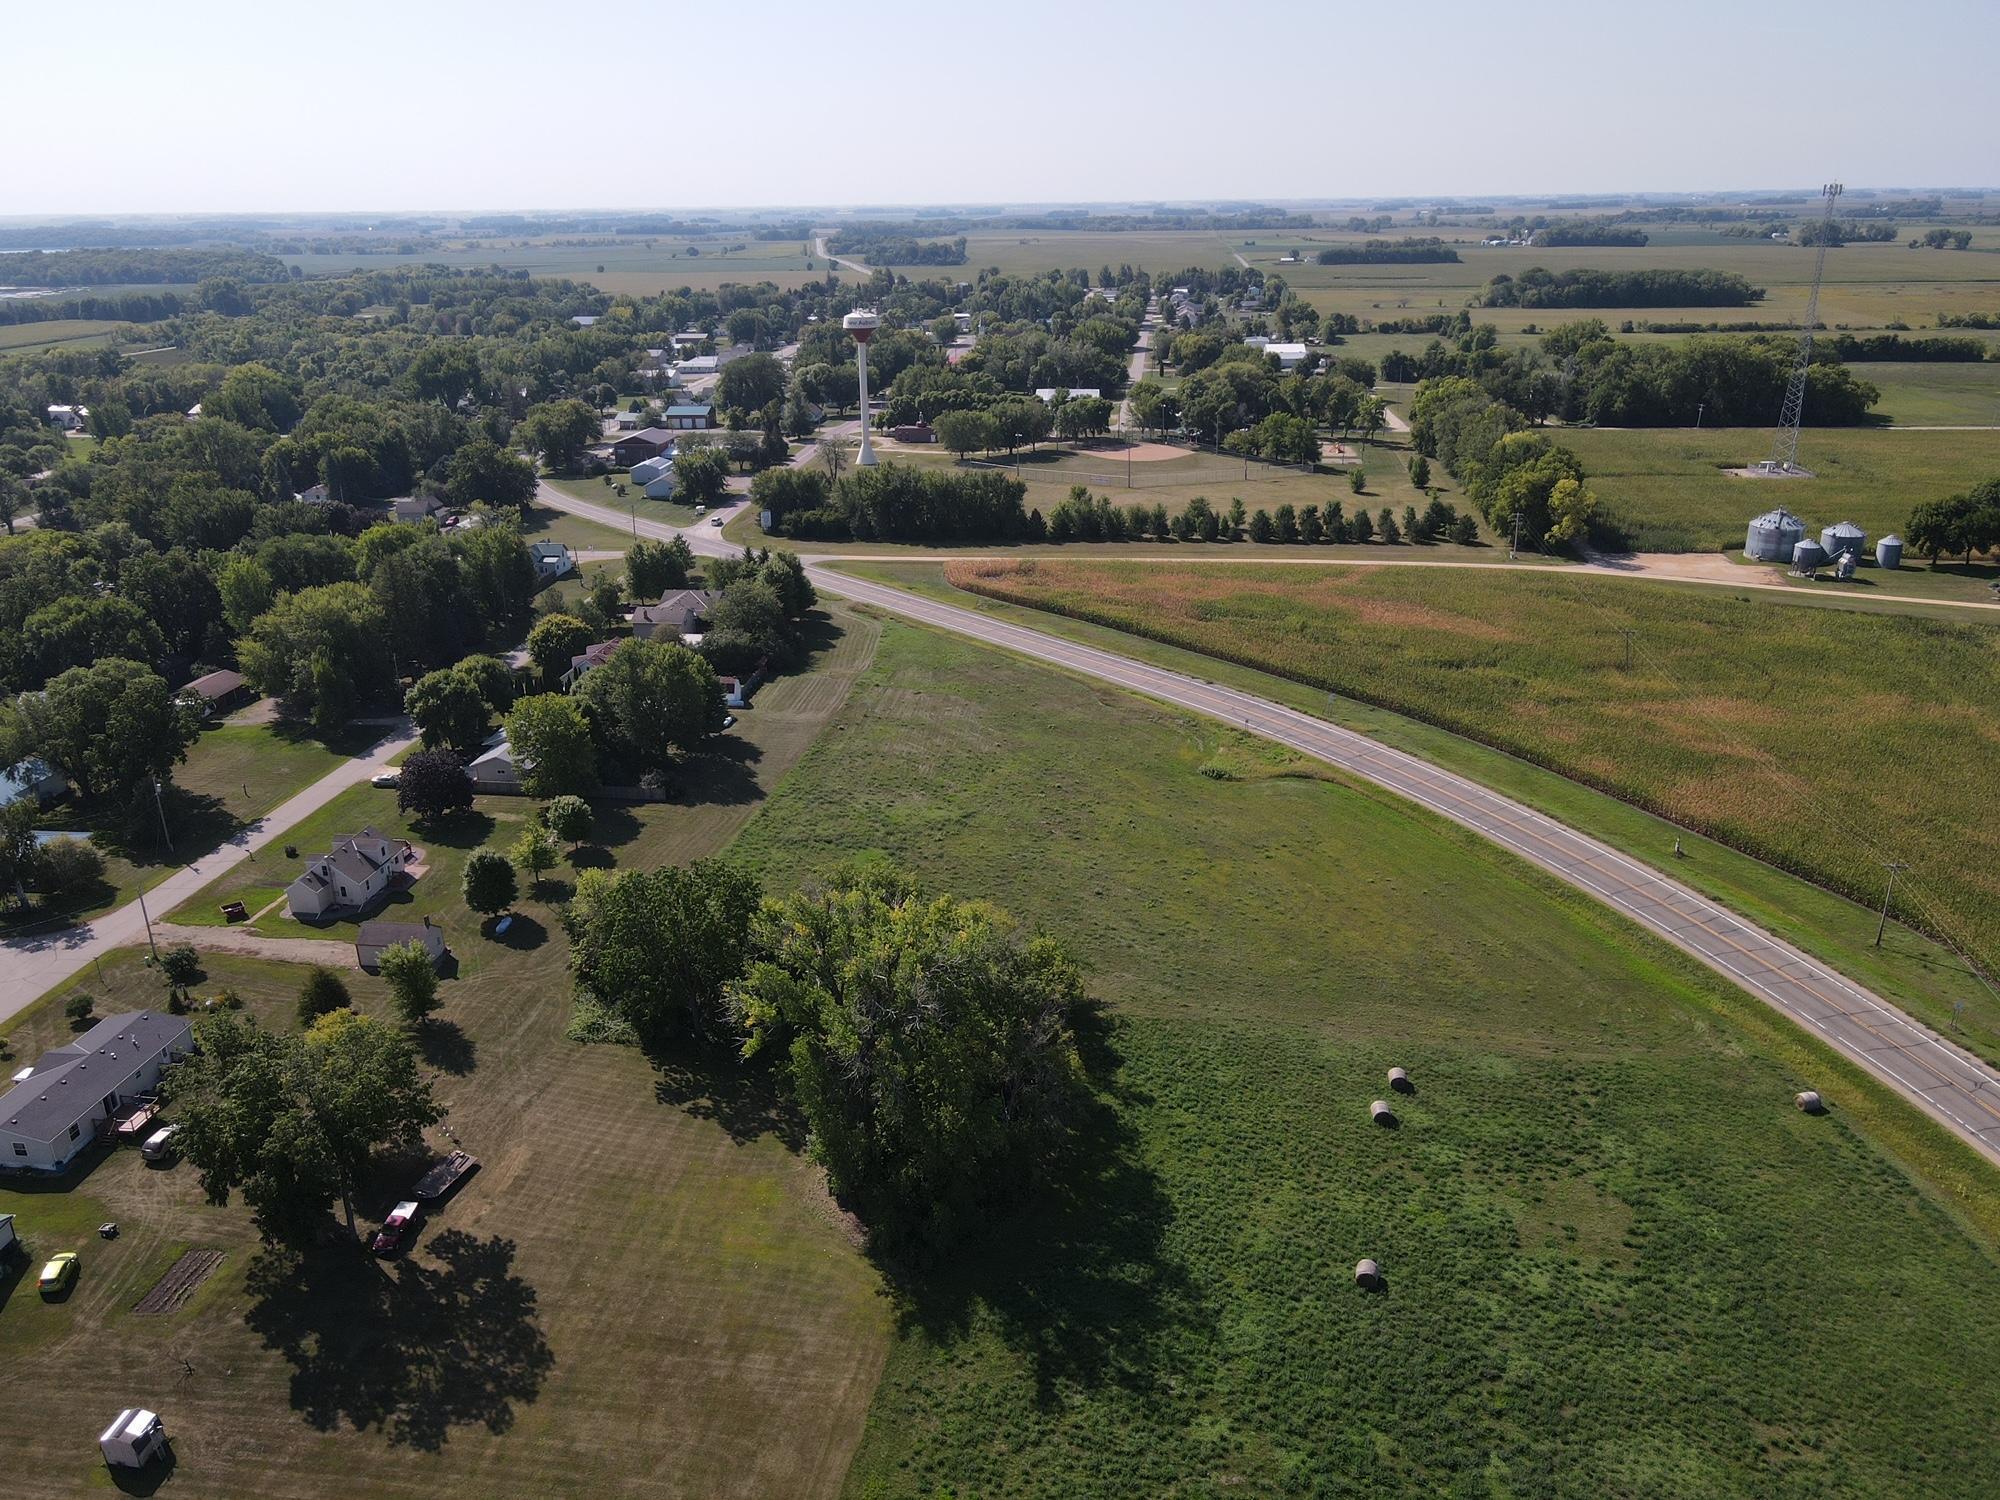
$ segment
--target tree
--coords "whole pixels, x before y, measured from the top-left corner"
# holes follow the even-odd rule
[[[1351,491],[1357,495],[1366,493],[1366,478],[1364,469],[1358,464],[1349,471],[1349,482]]]
[[[470,807],[473,799],[472,783],[459,756],[448,750],[417,751],[406,759],[400,770],[397,789],[399,810],[423,820],[434,819],[450,812]]]
[[[94,1018],[94,997],[87,993],[80,992],[71,996],[64,1004],[64,1013],[73,1029],[81,1029]]]
[[[1249,529],[1250,541],[1257,543],[1268,543],[1273,541],[1275,536],[1275,526],[1271,515],[1267,510],[1260,508],[1252,516]]]
[[[1365,508],[1357,506],[1349,528],[1351,540],[1358,544],[1365,544],[1373,540],[1374,532],[1373,521]]]
[[[1384,505],[1380,510],[1376,519],[1376,529],[1383,543],[1395,546],[1401,539],[1401,534],[1391,508]]]
[[[313,965],[301,987],[297,1004],[298,1017],[302,1027],[309,1027],[323,1015],[352,1007],[351,995],[342,977],[335,971],[322,965]]]
[[[681,500],[692,505],[708,505],[725,492],[728,473],[728,458],[722,450],[709,447],[692,447],[678,452],[674,459],[676,484]]]
[[[199,733],[199,716],[175,701],[165,681],[148,668],[129,660],[113,658],[63,671],[40,695],[26,694],[18,701],[28,741],[39,755],[61,771],[82,797],[123,801],[169,777]]]
[[[940,443],[962,460],[974,453],[986,451],[994,447],[997,441],[994,422],[984,411],[965,409],[940,412],[932,421],[933,429]]]
[[[433,671],[418,679],[405,695],[405,709],[420,730],[423,744],[428,748],[444,747],[469,752],[487,737],[491,712],[479,685],[470,674],[455,668]]]
[[[1035,444],[1048,437],[1054,419],[1048,405],[1038,399],[1030,398],[1001,401],[990,409],[989,415],[994,424],[996,441],[1005,445],[1010,455],[1022,444]]]
[[[175,997],[180,998],[203,978],[204,972],[200,956],[197,950],[189,944],[177,944],[160,951],[158,962],[161,973]]]
[[[569,614],[557,613],[545,616],[535,624],[529,633],[526,644],[531,659],[535,662],[545,686],[557,680],[570,668],[573,658],[583,652],[592,642],[592,631],[584,622]]]
[[[390,990],[391,1000],[402,1019],[411,1026],[419,1025],[438,1008],[438,978],[431,954],[422,943],[412,940],[383,948],[379,958],[379,970]]]
[[[528,875],[531,888],[539,888],[542,876],[557,863],[558,852],[548,830],[539,824],[531,823],[524,827],[510,849],[509,856],[513,864]]]
[[[721,731],[725,710],[722,690],[715,672],[703,655],[673,639],[657,638],[623,641],[603,664],[578,681],[574,694],[586,707],[606,739],[627,761],[656,770],[671,766],[675,752],[692,753],[710,736]],[[733,610],[717,605],[713,627],[717,632],[743,629]],[[723,604],[739,601],[752,586],[738,583],[725,592]]]
[[[444,491],[446,500],[462,510],[479,501],[494,507],[519,509],[527,507],[536,497],[538,482],[532,465],[487,439],[475,439],[465,444],[452,458],[446,473]]]
[[[165,642],[157,626],[131,601],[113,596],[66,595],[28,614],[21,626],[18,649],[24,686],[37,686],[70,668],[87,665],[102,658],[115,657],[157,665],[165,655]]]
[[[255,558],[235,554],[223,563],[216,580],[225,620],[239,634],[248,630],[253,622],[272,606],[275,590],[268,573]]]
[[[480,654],[463,658],[454,669],[473,683],[487,707],[495,713],[505,713],[512,705],[515,695],[515,681],[513,669],[504,661],[492,655]]]
[[[742,972],[745,935],[761,895],[755,877],[720,861],[706,858],[683,868],[621,872],[585,871],[563,920],[571,941],[571,970],[578,988],[618,1012],[650,1049],[683,1035],[707,1035],[720,1029],[726,1018],[724,987]]]
[[[569,844],[573,850],[590,836],[594,822],[594,815],[588,801],[572,794],[552,798],[542,810],[542,822],[555,837]]]
[[[44,842],[33,852],[32,879],[36,888],[52,902],[61,903],[84,895],[97,889],[103,881],[105,864],[102,854],[88,840],[72,837],[57,837]]]
[[[287,712],[307,718],[324,733],[344,725],[358,709],[385,696],[394,683],[382,610],[367,586],[352,582],[326,585],[280,596],[239,644],[239,660],[245,676],[259,692],[280,698]]]
[[[626,577],[634,601],[655,599],[670,591],[686,587],[693,554],[683,538],[675,537],[672,543],[642,539],[635,541],[626,554]]]
[[[25,909],[28,905],[27,886],[38,878],[40,858],[35,826],[37,815],[35,798],[15,798],[0,806],[0,883],[13,893],[18,906]]]
[[[354,1197],[377,1152],[386,1147],[412,1148],[441,1115],[406,1037],[379,1022],[344,1011],[321,1017],[301,1036],[277,1036],[236,1015],[222,1014],[197,1021],[195,1052],[168,1075],[167,1087],[182,1127],[177,1143],[198,1172],[208,1200],[219,1206],[240,1190],[267,1242],[303,1247],[316,1236],[332,1203],[339,1199],[351,1234],[355,1230]]]
[[[1562,545],[1586,538],[1599,516],[1601,506],[1595,494],[1578,478],[1565,477],[1553,487],[1549,500],[1550,524],[1545,534],[1545,541]]]
[[[1229,535],[1228,540],[1234,541],[1240,538],[1244,530],[1246,515],[1246,507],[1240,497],[1232,497],[1227,513],[1227,519]]]
[[[938,1249],[977,1229],[993,1202],[1032,1184],[1061,1147],[1084,1105],[1086,1091],[1072,1021],[1083,1000],[1082,971],[1057,941],[1023,934],[1007,914],[989,904],[930,896],[902,875],[872,873],[838,878],[825,888],[763,903],[751,930],[756,959],[728,992],[745,1033],[744,1053],[778,1052],[808,1131],[811,1153],[826,1169],[835,1192],[855,1207],[881,1242]]]
[[[512,751],[525,794],[539,799],[590,792],[596,786],[596,757],[590,726],[578,701],[566,695],[544,694],[521,700],[505,720]]]
[[[716,401],[723,408],[737,408],[747,412],[756,412],[783,398],[785,390],[785,372],[783,364],[771,353],[754,353],[734,359],[722,369],[715,390]]]
[[[231,421],[243,427],[280,434],[290,431],[304,410],[298,385],[267,365],[253,362],[234,366],[223,379],[219,389],[202,400],[203,415]]]
[[[1411,460],[1409,466],[1409,473],[1412,484],[1420,490],[1428,488],[1430,481],[1429,461],[1421,454],[1415,454]]]
[[[517,884],[513,865],[503,853],[495,849],[483,848],[473,851],[467,858],[462,877],[462,896],[470,909],[488,916],[496,916],[513,904],[517,894]]]
[[[523,448],[542,454],[543,461],[551,470],[563,471],[578,467],[585,447],[601,432],[600,419],[595,411],[581,400],[567,399],[532,407],[516,428],[514,436]]]

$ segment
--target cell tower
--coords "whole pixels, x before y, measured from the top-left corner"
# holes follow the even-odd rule
[[[1797,458],[1801,423],[1813,341],[1818,319],[1817,309],[1827,252],[1832,238],[1832,222],[1835,202],[1844,189],[1840,183],[1834,182],[1823,186],[1823,228],[1816,251],[1814,275],[1800,338],[1796,362],[1789,381],[1780,416],[1772,457],[1759,467],[1771,475],[1808,477],[1808,472],[1798,467]]]

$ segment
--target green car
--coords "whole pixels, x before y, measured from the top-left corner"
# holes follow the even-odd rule
[[[38,1283],[39,1290],[44,1297],[60,1295],[73,1287],[79,1274],[80,1262],[78,1255],[72,1252],[63,1252],[52,1257],[42,1269]]]

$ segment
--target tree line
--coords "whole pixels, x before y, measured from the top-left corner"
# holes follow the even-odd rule
[[[1338,245],[1325,247],[1317,252],[1315,259],[1319,265],[1437,263],[1456,263],[1460,261],[1459,252],[1436,237],[1407,237],[1399,240],[1371,239],[1359,245]]]
[[[1763,298],[1765,292],[1737,274],[1704,269],[1677,270],[1649,269],[1622,271],[1574,269],[1557,272],[1534,266],[1516,275],[1496,274],[1482,294],[1481,305],[1491,307],[1552,308],[1747,306]]]
[[[233,248],[88,248],[60,250],[27,250],[7,255],[4,265],[6,283],[19,286],[62,287],[88,285],[190,284],[221,276],[247,282],[274,282],[289,279],[293,272],[276,256]]]

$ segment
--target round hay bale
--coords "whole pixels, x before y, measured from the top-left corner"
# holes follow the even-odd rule
[[[1376,1099],[1371,1102],[1370,1109],[1372,1120],[1379,1125],[1392,1125],[1396,1123],[1396,1115],[1386,1100]]]
[[[1378,1264],[1373,1258],[1364,1258],[1358,1261],[1354,1269],[1354,1280],[1357,1286],[1367,1289],[1373,1289],[1380,1282],[1380,1269]]]
[[[1820,1094],[1812,1089],[1801,1092],[1795,1096],[1795,1105],[1803,1112],[1816,1115],[1824,1112],[1825,1108],[1824,1102]]]
[[[1388,1070],[1387,1079],[1392,1089],[1398,1092],[1407,1094],[1413,1091],[1413,1086],[1405,1069],[1398,1067],[1393,1067]]]

